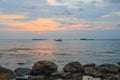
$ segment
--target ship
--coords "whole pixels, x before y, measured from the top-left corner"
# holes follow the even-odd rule
[[[48,40],[46,39],[34,39],[36,38],[32,39],[33,40]]]
[[[55,41],[57,41],[61,42],[63,40],[61,39],[55,39]]]
[[[92,39],[82,38],[79,40],[94,40],[96,39]]]

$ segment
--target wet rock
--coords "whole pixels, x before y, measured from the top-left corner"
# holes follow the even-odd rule
[[[14,73],[15,71],[19,76],[19,74],[28,75],[30,74],[32,70],[28,68],[19,68],[15,69]]]
[[[85,75],[93,76],[92,77],[96,78],[101,76],[102,75],[99,71],[94,69],[95,68],[87,67],[84,69]]]
[[[45,80],[45,77],[40,75],[38,76],[30,76],[29,75],[28,80]]]
[[[52,73],[57,71],[57,65],[55,63],[48,61],[39,61],[35,63],[32,68],[32,74],[35,75],[43,74],[50,75]]]
[[[7,80],[12,78],[16,76],[16,73],[9,69],[3,68],[5,67],[0,66],[0,80]]]
[[[94,63],[89,63],[91,64],[86,64],[82,66],[84,67],[95,67],[97,65]]]
[[[120,65],[120,62],[116,63],[119,65]]]
[[[75,73],[79,73],[77,72],[83,73],[84,69],[83,71],[83,68],[79,62],[71,62],[67,64],[66,64],[63,69],[63,71],[68,72]]]
[[[105,67],[116,66],[113,64],[109,64],[105,63],[107,64],[103,64],[98,67]]]
[[[68,79],[72,78],[72,74],[69,72],[65,72],[67,73],[64,73],[60,76],[63,78]]]
[[[105,80],[120,80],[120,74],[116,75],[112,75],[108,77],[105,78]]]
[[[84,75],[80,73],[76,73],[72,74],[73,79],[74,78],[81,77]]]
[[[59,72],[53,72],[51,75],[51,77],[56,78],[60,78],[62,74],[66,73],[62,71],[57,71]]]
[[[83,74],[79,73],[75,73],[71,74],[70,72],[55,72],[51,74],[51,78],[52,80],[55,79],[60,79],[60,78],[64,79],[68,79],[77,78],[81,78]]]
[[[120,68],[118,66],[109,64],[103,64],[105,65],[100,65],[98,68],[99,71],[103,74],[115,74],[119,73]]]
[[[95,78],[94,78],[90,76],[83,76],[83,79],[81,80],[103,80],[105,79]]]
[[[83,80],[81,76],[78,77],[69,79],[65,79],[66,80]],[[63,79],[63,80],[64,80],[64,79]]]

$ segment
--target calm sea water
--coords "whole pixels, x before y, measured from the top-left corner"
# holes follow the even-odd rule
[[[113,63],[113,64],[119,61],[120,61],[120,40],[64,40],[61,42],[56,42],[53,40],[36,41],[30,40],[0,40],[0,65],[1,65],[8,68],[13,69],[17,68],[18,67],[26,67],[31,68],[34,63],[39,60],[47,60],[55,62],[59,67],[59,69],[62,69],[63,66],[69,62],[74,61],[78,61],[82,64],[93,63],[97,63],[95,64],[99,65],[103,63]],[[16,63],[25,63],[21,65]]]

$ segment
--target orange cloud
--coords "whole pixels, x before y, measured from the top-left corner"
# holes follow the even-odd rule
[[[65,29],[61,28],[58,27],[62,25],[60,23],[53,20],[54,19],[45,18],[41,18],[36,20],[24,22],[20,22],[12,20],[8,20],[7,22],[4,21],[0,23],[1,24],[8,25],[6,26],[11,26],[10,30],[9,28],[4,28],[4,30],[7,29],[7,30],[20,31],[47,31],[60,30],[64,30]]]
[[[36,32],[37,34],[41,34],[47,31],[55,31],[70,30],[97,30],[97,29],[101,30],[105,29],[104,27],[100,26],[98,26],[98,25],[94,27],[89,27],[93,25],[85,24],[85,22],[80,21],[82,20],[67,18],[40,18],[35,20],[22,22],[13,20],[16,19],[22,19],[27,17],[23,15],[0,15],[0,18],[6,19],[5,21],[3,20],[0,21],[0,25],[1,24],[7,26],[9,26],[4,28],[4,26],[1,28],[0,29],[0,30],[15,31],[27,31]],[[67,24],[62,24],[61,21],[72,22],[72,23],[76,22],[76,24],[66,25]]]

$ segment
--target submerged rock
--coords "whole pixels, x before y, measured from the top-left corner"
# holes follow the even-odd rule
[[[78,62],[71,62],[67,64],[66,64],[63,69],[63,71],[67,72],[76,73],[78,72],[83,73],[84,70],[83,69],[80,63]]]
[[[57,65],[55,63],[48,61],[39,61],[35,63],[32,68],[32,74],[35,75],[43,74],[50,75],[52,73],[57,71]]]
[[[7,80],[12,78],[16,76],[16,73],[9,69],[5,68],[1,66],[0,67],[0,80]]]

